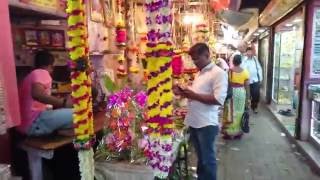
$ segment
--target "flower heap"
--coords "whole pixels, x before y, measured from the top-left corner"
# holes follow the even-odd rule
[[[107,147],[109,151],[114,152],[119,152],[130,149],[133,137],[133,134],[130,128],[130,124],[132,123],[133,118],[129,111],[130,99],[133,94],[132,90],[128,89],[124,89],[110,96],[108,100],[107,110],[107,114],[110,114],[111,116],[109,120],[108,129],[112,131],[106,136],[105,142]]]
[[[146,102],[146,96],[144,92],[139,92],[135,94],[131,89],[125,88],[120,91],[114,94],[109,97],[107,106],[106,110],[107,112],[107,116],[110,116],[107,128],[108,126],[109,133],[105,138],[105,144],[108,150],[109,151],[115,153],[120,153],[124,151],[132,149],[134,145],[133,141],[136,135],[134,134],[136,133],[134,128],[132,128],[135,124],[137,120],[141,120],[142,119],[137,117],[137,113],[142,113],[144,109]],[[134,108],[134,111],[131,109]]]
[[[148,13],[147,15],[146,22],[148,27],[148,31],[147,35],[148,39],[146,54],[148,74],[148,80],[147,84],[148,94],[148,98],[147,102],[148,108],[148,118],[147,122],[148,124],[149,142],[147,154],[150,166],[154,169],[155,176],[161,178],[165,178],[168,176],[169,170],[172,164],[172,148],[173,122],[171,118],[173,107],[172,102],[173,98],[172,87],[172,73],[171,62],[173,54],[173,47],[171,39],[172,35],[171,29],[172,17],[171,11],[172,5],[171,0],[146,0],[146,8]]]
[[[68,45],[69,51],[69,56],[71,60],[69,64],[72,71],[71,76],[73,105],[74,115],[73,113],[74,130],[76,137],[74,144],[75,148],[79,150],[80,170],[82,179],[93,179],[94,175],[94,171],[93,152],[91,147],[94,141],[94,134],[91,91],[91,80],[89,75],[90,71],[90,67],[88,59],[88,49],[87,34],[85,10],[85,4],[84,0],[68,0],[66,12],[68,13],[68,31],[67,33],[69,37]]]

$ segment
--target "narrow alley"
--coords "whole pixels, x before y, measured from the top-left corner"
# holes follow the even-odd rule
[[[276,125],[272,115],[268,110],[264,108],[256,115],[251,115],[250,121],[251,125],[251,132],[245,135],[241,140],[227,141],[221,139],[217,142],[218,154],[218,167],[219,171],[218,178],[220,180],[320,180],[320,177],[314,174],[307,163],[305,158],[297,150],[296,146],[290,143],[284,133]]]

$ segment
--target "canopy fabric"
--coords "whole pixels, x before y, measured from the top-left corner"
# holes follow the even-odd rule
[[[226,23],[231,25],[237,28],[245,24],[250,20],[253,15],[253,13],[247,12],[238,12],[230,10],[225,10],[218,12],[218,17],[223,21]]]

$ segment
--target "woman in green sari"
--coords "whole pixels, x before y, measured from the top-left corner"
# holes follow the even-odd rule
[[[241,68],[240,65],[242,61],[240,55],[235,55],[233,59],[233,63],[234,67],[230,69],[229,76],[229,83],[231,83],[232,91],[232,97],[227,100],[226,101],[224,109],[223,126],[222,132],[225,139],[240,139],[243,133],[241,129],[241,122],[242,116],[245,110],[248,106],[250,94],[249,89],[249,72],[245,69]]]

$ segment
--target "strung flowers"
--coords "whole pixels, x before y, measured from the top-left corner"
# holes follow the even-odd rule
[[[171,61],[174,54],[171,39],[171,23],[172,19],[171,12],[172,3],[171,0],[147,0],[145,5],[148,12],[146,22],[149,30],[147,34],[148,41],[146,53],[148,76],[147,89],[148,87],[148,98],[147,102],[148,108],[148,118],[147,122],[148,126],[149,141],[146,153],[149,160],[149,165],[153,168],[155,175],[160,178],[165,178],[168,176],[169,170],[172,164],[172,146],[173,124],[171,117],[173,109],[172,102],[173,98],[172,87],[172,74]]]
[[[94,142],[94,134],[93,119],[92,108],[91,87],[91,83],[88,56],[88,48],[87,33],[85,11],[85,4],[84,0],[68,0],[66,12],[68,13],[68,29],[67,33],[69,38],[68,44],[70,61],[70,66],[72,70],[71,77],[72,89],[73,109],[74,113],[73,116],[74,130],[76,137],[74,141],[74,147],[79,150],[80,170],[82,179],[94,179],[94,172],[93,151],[91,147]]]
[[[128,47],[128,56],[127,54],[130,64],[129,71],[132,73],[137,73],[139,72],[138,61],[138,52],[139,50],[137,46],[133,43],[134,44],[130,47]]]
[[[182,44],[182,50],[184,53],[188,53],[189,51],[189,49],[191,45],[189,44],[191,44],[189,38],[185,37]]]
[[[124,65],[125,58],[124,56],[124,52],[122,52],[119,56],[118,54],[117,60],[119,64],[118,68],[117,69],[117,76],[120,78],[125,77],[127,74],[127,72]]]
[[[194,38],[196,38],[196,42],[208,42],[209,35],[209,31],[207,25],[205,24],[200,24],[196,26],[196,30],[197,36]]]
[[[181,57],[182,51],[180,50],[176,50],[172,60],[172,65],[173,73],[174,77],[178,78],[179,77],[182,75],[183,71],[183,66],[182,55]]]
[[[123,18],[122,18],[120,14],[118,20],[117,18],[116,29],[116,38],[117,46],[120,48],[122,48],[126,46],[127,36],[127,32]]]

